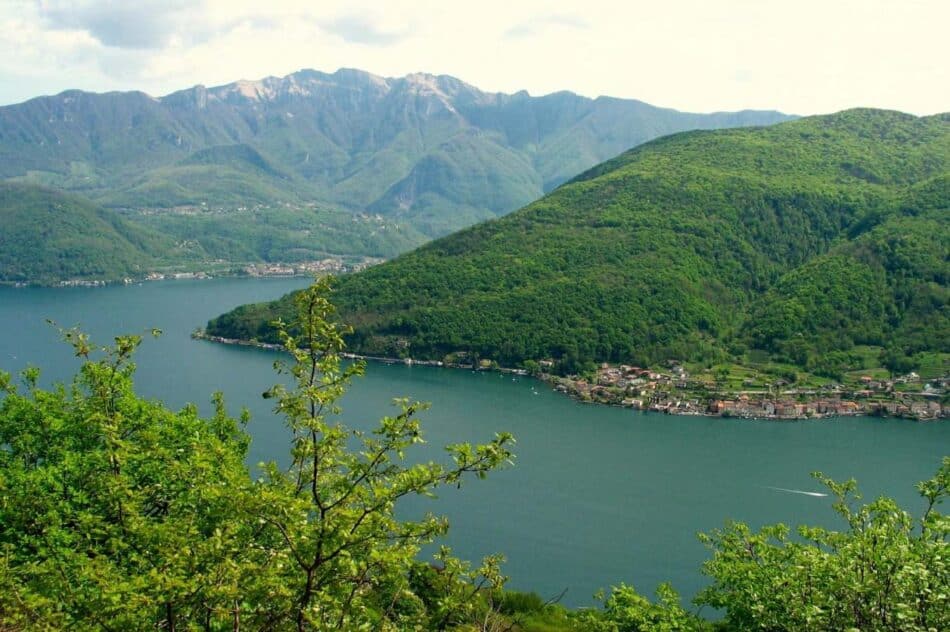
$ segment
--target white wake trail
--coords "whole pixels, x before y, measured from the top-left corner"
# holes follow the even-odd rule
[[[764,486],[768,489],[789,493],[793,493],[815,497],[826,497],[829,495],[827,493],[815,492],[800,490],[777,487],[769,486]]]

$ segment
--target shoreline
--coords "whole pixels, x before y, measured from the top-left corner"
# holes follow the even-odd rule
[[[582,380],[548,374],[532,375],[526,370],[491,365],[487,366],[447,363],[442,361],[365,355],[343,352],[340,357],[352,360],[361,360],[393,365],[424,366],[475,371],[491,371],[534,378],[578,403],[597,404],[681,416],[697,416],[772,421],[793,421],[827,419],[862,416],[899,418],[915,421],[938,421],[949,416],[950,410],[939,406],[915,409],[902,400],[894,397],[885,400],[865,401],[831,395],[827,397],[791,401],[781,398],[768,398],[754,399],[742,392],[718,392],[701,397],[670,397],[670,391],[660,391],[661,396],[654,396],[649,400],[620,397],[601,386],[591,386]],[[282,345],[208,335],[202,328],[192,333],[192,338],[221,344],[250,347],[274,351],[283,351]]]
[[[222,272],[195,272],[173,273],[150,275],[143,277],[105,280],[97,279],[80,279],[47,281],[0,281],[0,287],[7,287],[19,289],[28,288],[92,288],[136,285],[164,281],[193,280],[211,280],[223,278],[245,278],[250,279],[257,278],[280,279],[312,277],[312,274],[305,273],[280,275],[250,275],[240,271]]]
[[[241,262],[220,263],[220,267],[213,267],[202,269],[194,269],[169,267],[174,271],[161,272],[154,270],[147,272],[140,276],[106,279],[84,278],[16,281],[0,280],[0,287],[24,288],[29,287],[58,288],[71,287],[102,287],[120,285],[134,285],[148,282],[172,280],[209,280],[217,278],[245,278],[252,279],[267,278],[282,279],[307,277],[312,279],[315,275],[340,274],[358,271],[384,260],[380,258],[361,255],[333,255],[320,260],[292,262]]]

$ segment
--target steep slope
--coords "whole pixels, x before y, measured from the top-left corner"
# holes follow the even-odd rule
[[[946,206],[939,211],[911,217],[893,217],[853,241],[846,242],[786,274],[751,306],[743,334],[750,346],[769,351],[788,361],[828,375],[840,375],[844,358],[834,353],[848,351],[856,345],[884,346],[901,356],[910,356],[923,351],[950,352],[950,232],[947,225],[950,209]]]
[[[235,263],[258,262],[298,262],[318,260],[329,256],[390,258],[425,240],[423,236],[406,225],[388,221],[384,218],[313,205],[288,208],[242,208],[225,213],[213,212],[183,213],[155,213],[137,219],[136,223],[150,227],[181,242],[197,243],[208,259]]]
[[[78,196],[34,186],[0,183],[0,262],[0,282],[48,281],[83,278],[114,280],[141,274],[156,262],[155,254],[173,249],[171,240],[130,224]]]
[[[466,351],[510,365],[526,359],[557,358],[567,367],[589,360],[618,360],[649,364],[670,359],[717,360],[755,346],[802,365],[818,362],[832,339],[832,350],[864,342],[905,349],[946,349],[948,211],[947,176],[950,165],[950,116],[919,117],[886,111],[854,110],[765,128],[683,133],[653,141],[592,169],[520,211],[443,238],[388,263],[341,279],[336,297],[343,319],[357,327],[350,344],[361,352],[439,358],[453,351]],[[288,310],[289,297],[272,305],[244,307],[209,323],[209,332],[230,337],[272,337],[264,322]]]
[[[175,164],[150,170],[141,176],[130,178],[128,187],[114,193],[102,195],[98,200],[107,206],[128,208],[145,207],[164,208],[205,204],[210,200],[215,204],[232,208],[254,205],[280,204],[312,199],[315,193],[306,182],[283,171],[249,145],[242,144],[215,146],[197,151]]]
[[[408,223],[430,237],[515,210],[576,173],[643,141],[676,131],[713,127],[768,124],[789,118],[776,112],[745,112],[705,115],[682,113],[630,100],[602,98],[592,100],[566,92],[535,98],[523,92],[512,95],[485,93],[453,77],[418,74],[388,79],[352,69],[329,74],[305,70],[284,77],[234,83],[212,88],[198,86],[157,99],[139,92],[96,94],[73,91],[0,108],[0,177],[78,191],[107,205],[134,208],[201,205],[231,208],[253,204],[277,204],[321,201],[382,214]]]

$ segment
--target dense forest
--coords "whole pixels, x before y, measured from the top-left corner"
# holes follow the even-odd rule
[[[113,213],[105,211],[78,196],[36,186],[0,183],[0,223],[4,227],[0,234],[0,281],[22,282],[51,281],[81,277],[116,279],[140,275],[156,262],[156,253],[173,250],[172,239],[133,225]]]
[[[950,458],[945,458],[933,478],[919,483],[921,513],[914,517],[886,496],[860,505],[854,481],[837,482],[815,473],[833,497],[843,528],[767,526],[756,532],[740,522],[700,536],[711,552],[702,569],[710,583],[694,600],[695,607],[716,607],[719,615],[684,605],[671,585],[660,584],[652,601],[623,583],[610,589],[601,606],[573,611],[535,594],[506,591],[503,555],[493,553],[476,565],[456,558],[444,546],[433,556],[425,551],[450,527],[444,518],[428,515],[416,521],[400,519],[397,508],[406,496],[429,495],[443,485],[457,486],[513,464],[513,437],[501,432],[483,444],[450,444],[442,461],[420,460],[416,449],[425,437],[420,417],[427,405],[405,400],[370,433],[349,428],[338,419],[340,396],[365,367],[342,360],[344,326],[336,324],[325,281],[295,295],[296,318],[278,330],[289,359],[275,365],[285,378],[264,392],[289,426],[286,460],[247,467],[250,419],[230,417],[220,395],[214,396],[214,414],[203,418],[193,404],[173,412],[161,402],[142,398],[134,391],[135,353],[143,336],[125,335],[102,347],[75,328],[61,332],[83,364],[72,385],[41,389],[39,369],[26,369],[18,379],[0,374],[0,628],[14,630],[414,630],[553,632],[882,630],[925,632],[950,627],[950,564],[946,553],[950,523],[940,510],[950,491]]]
[[[567,372],[595,361],[623,361],[646,366],[672,360],[711,363],[755,353],[831,375],[839,373],[853,346],[870,345],[899,360],[924,352],[946,353],[950,267],[950,115],[919,117],[881,110],[851,110],[767,127],[676,134],[642,145],[586,172],[540,200],[502,219],[486,222],[431,243],[383,265],[339,279],[335,300],[355,330],[347,341],[357,353],[436,359],[458,352],[512,366],[527,360],[554,359]],[[243,306],[208,323],[209,334],[275,342],[271,321],[291,311],[291,296],[267,305]]]

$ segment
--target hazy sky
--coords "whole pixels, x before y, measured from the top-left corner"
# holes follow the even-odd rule
[[[531,0],[373,0],[310,0],[303,2],[276,0],[0,0],[0,104],[74,88],[97,91],[138,89],[158,96],[199,83],[213,85],[312,68],[329,72],[341,67],[359,68],[390,77],[417,71],[453,75],[484,90],[510,92],[525,89],[536,95],[561,90],[641,99],[653,104],[694,111],[760,108],[803,114],[828,112],[856,106],[891,108],[924,115],[950,109],[950,0],[587,0],[571,2]]]

